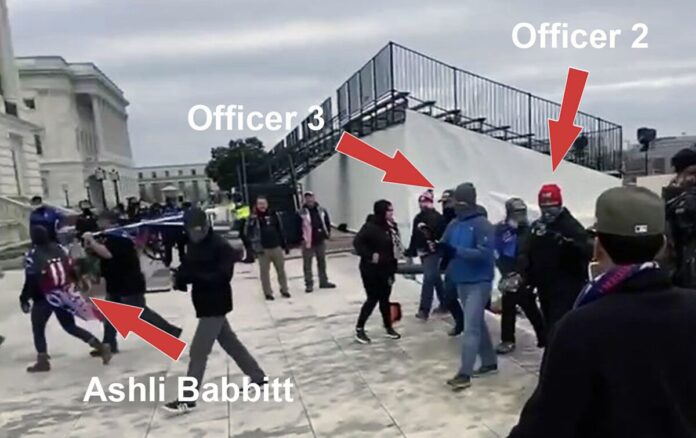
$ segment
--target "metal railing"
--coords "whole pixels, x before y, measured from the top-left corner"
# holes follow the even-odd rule
[[[560,104],[447,64],[391,41],[337,89],[335,101],[328,97],[322,105],[327,122],[321,133],[308,130],[309,117],[272,149],[266,172],[276,180],[300,177],[331,155],[341,132],[345,130],[358,135],[365,135],[403,121],[403,99],[407,99],[408,107],[428,114],[441,120],[543,153],[549,154],[549,135],[548,120],[559,118]],[[582,112],[578,112],[574,123],[583,128],[582,134],[587,140],[586,146],[573,146],[565,158],[581,165],[603,171],[620,171],[622,160],[622,126]]]

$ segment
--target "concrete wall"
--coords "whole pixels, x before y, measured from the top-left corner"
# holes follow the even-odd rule
[[[391,156],[399,148],[408,158],[435,186],[436,196],[462,182],[472,182],[477,186],[478,202],[488,209],[490,220],[497,221],[504,217],[504,202],[512,196],[523,198],[528,205],[532,217],[538,217],[537,197],[540,187],[546,183],[556,183],[561,186],[565,203],[577,218],[587,225],[593,224],[595,200],[603,190],[622,184],[619,179],[564,161],[555,173],[551,171],[551,162],[548,156],[448,124],[416,112],[408,111],[406,123],[369,135],[363,140]],[[418,210],[417,197],[425,189],[382,183],[383,172],[337,153],[302,180],[304,187],[315,192],[320,203],[329,208],[335,223],[347,223],[350,229],[360,228],[376,199],[385,198],[393,201],[397,220],[403,233],[409,233],[411,220]]]
[[[35,127],[14,117],[0,114],[0,195],[9,196],[30,196],[41,193],[41,182],[34,140]]]

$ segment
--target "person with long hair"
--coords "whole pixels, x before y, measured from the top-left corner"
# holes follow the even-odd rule
[[[365,330],[365,323],[378,304],[387,336],[392,339],[400,339],[400,334],[393,329],[390,312],[390,297],[397,267],[397,261],[403,250],[398,229],[394,221],[394,212],[392,204],[386,200],[380,200],[374,203],[373,214],[369,215],[366,222],[355,237],[353,243],[355,249],[360,258],[359,269],[367,297],[362,307],[357,321],[355,338],[358,343],[365,344],[372,342]]]

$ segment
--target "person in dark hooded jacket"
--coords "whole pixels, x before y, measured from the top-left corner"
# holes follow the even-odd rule
[[[265,374],[232,329],[226,317],[233,308],[231,283],[235,263],[242,260],[242,252],[236,250],[222,237],[214,233],[205,212],[195,206],[184,213],[184,225],[189,244],[188,252],[174,275],[174,285],[176,290],[187,291],[191,284],[191,296],[198,320],[198,324],[190,348],[190,359],[187,376],[195,378],[199,389],[203,379],[208,357],[216,340],[225,351],[254,384],[263,384],[266,378]],[[165,409],[172,412],[184,413],[196,407],[196,402],[176,400],[165,405]]]
[[[587,267],[591,257],[592,249],[589,236],[586,230],[563,205],[560,187],[552,184],[542,186],[539,195],[539,205],[542,217],[531,225],[531,236],[528,240],[528,247],[521,249],[529,263],[527,270],[528,285],[537,289],[543,315],[545,320],[547,333],[551,331],[556,323],[571,309],[578,294],[587,281]]]
[[[419,202],[420,212],[413,218],[412,233],[409,247],[406,253],[407,257],[414,257],[419,256],[423,270],[423,278],[419,308],[415,318],[426,321],[430,315],[433,299],[433,291],[437,294],[440,304],[436,311],[440,313],[446,313],[443,281],[440,272],[441,257],[434,245],[441,237],[447,224],[444,218],[434,207],[434,197],[430,189],[419,196]]]
[[[34,342],[37,353],[37,362],[26,369],[29,373],[51,371],[45,333],[46,325],[51,315],[55,314],[63,330],[88,344],[100,353],[104,365],[108,364],[111,358],[111,350],[109,344],[103,344],[92,334],[81,327],[77,326],[73,314],[62,308],[53,306],[46,298],[46,293],[49,288],[75,281],[68,256],[64,249],[53,240],[50,232],[43,225],[34,225],[30,230],[32,247],[25,257],[25,281],[20,296],[20,305],[23,313],[31,313],[31,320]]]
[[[390,312],[390,297],[397,267],[398,259],[403,251],[398,230],[393,220],[394,212],[391,202],[385,200],[380,200],[374,203],[373,212],[354,238],[353,245],[360,258],[359,268],[363,284],[368,298],[362,306],[357,322],[355,340],[363,345],[372,342],[365,330],[365,325],[370,315],[378,304],[386,332],[386,336],[392,339],[400,339],[400,334],[393,329]]]

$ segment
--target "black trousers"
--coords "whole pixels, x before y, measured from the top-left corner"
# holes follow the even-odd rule
[[[450,280],[447,276],[445,276],[444,287],[444,293],[445,303],[444,305],[453,317],[455,323],[454,332],[462,332],[464,329],[464,314],[458,296],[457,285]]]
[[[362,280],[367,296],[367,298],[360,311],[356,327],[363,328],[374,309],[378,304],[383,321],[384,328],[391,328],[390,302],[390,298],[394,276],[390,273],[381,272],[378,266],[367,266],[361,265],[360,269]]]
[[[162,317],[147,306],[144,294],[130,295],[122,296],[107,294],[106,299],[110,301],[143,308],[143,312],[140,316],[141,319],[170,334],[179,337],[181,333],[181,329],[171,324]],[[117,350],[117,330],[110,324],[108,320],[104,320],[104,330],[103,343],[109,343],[112,350]]]
[[[179,256],[180,261],[185,256],[186,250],[186,241],[180,238],[176,239],[172,238],[165,238],[163,243],[164,247],[164,257],[163,262],[166,267],[170,267],[173,260],[173,247],[176,245]]]
[[[510,293],[504,293],[502,297],[501,341],[515,343],[515,328],[517,312],[517,305],[521,308],[532,325],[536,335],[538,345],[541,346],[545,345],[546,339],[544,321],[540,310],[536,302],[536,298],[531,288],[523,287],[518,291]]]
[[[539,300],[545,323],[547,336],[551,334],[557,322],[567,313],[572,309],[576,298],[582,288],[582,284],[576,285],[549,288],[545,287],[538,287]]]
[[[46,325],[51,315],[55,313],[56,317],[64,331],[75,337],[80,339],[87,343],[98,340],[90,332],[76,325],[74,317],[72,314],[65,310],[54,307],[44,300],[38,300],[33,303],[31,314],[31,319],[34,343],[37,353],[47,353],[47,344],[45,334]]]

